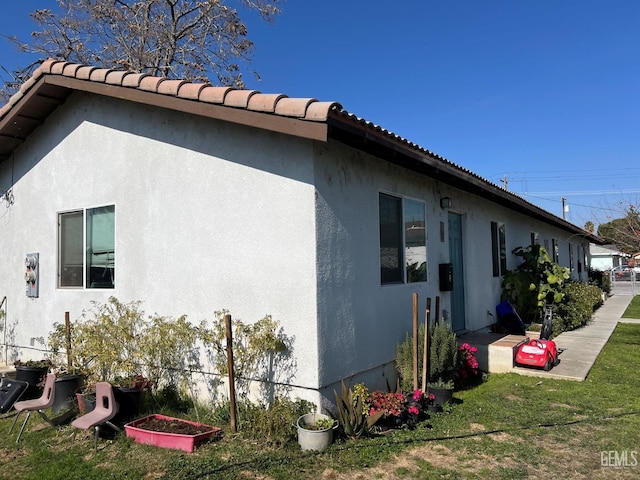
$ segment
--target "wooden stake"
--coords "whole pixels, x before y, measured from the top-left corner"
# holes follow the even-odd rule
[[[232,342],[232,332],[231,315],[227,314],[224,317],[225,322],[227,346],[226,350],[227,352],[229,388],[230,410],[230,418],[231,428],[233,433],[237,433],[236,412],[236,400],[235,393],[234,370],[233,351]]]
[[[71,373],[72,367],[72,354],[71,347],[72,349],[71,342],[71,332],[70,317],[69,312],[65,312],[65,327],[66,345],[67,367],[67,371]]]
[[[414,292],[413,297],[413,389],[416,390],[418,389],[418,294]]]
[[[427,383],[428,361],[428,345],[430,316],[431,302],[431,298],[427,298],[427,304],[425,318],[425,327],[424,331],[423,352],[422,375],[422,391],[425,392],[427,391]]]

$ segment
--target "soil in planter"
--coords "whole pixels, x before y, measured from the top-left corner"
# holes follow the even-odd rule
[[[166,433],[188,435],[197,435],[211,431],[211,427],[204,425],[199,426],[179,421],[174,421],[157,418],[152,418],[137,426],[137,428],[152,431]]]

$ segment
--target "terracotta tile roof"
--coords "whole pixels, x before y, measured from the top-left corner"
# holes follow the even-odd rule
[[[0,161],[8,157],[26,138],[73,90],[83,90],[172,109],[322,141],[331,138],[442,182],[478,195],[526,214],[555,224],[577,234],[583,234],[595,243],[600,243],[598,238],[493,183],[437,154],[383,128],[344,110],[340,103],[332,101],[319,101],[314,98],[290,98],[283,94],[267,94],[254,90],[244,90],[156,77],[151,75],[76,64],[51,59],[44,62],[0,110]]]
[[[332,110],[341,110],[342,106],[337,102],[322,102],[315,99],[291,99],[283,94],[264,94],[256,90],[241,90],[228,87],[215,87],[205,83],[192,83],[180,80],[169,80],[163,77],[155,77],[145,73],[135,73],[88,66],[50,59],[42,63],[32,76],[9,101],[9,106],[16,104],[43,75],[50,74],[131,88],[181,98],[254,111],[270,113],[281,116],[299,118],[311,121],[325,121]],[[5,106],[0,111],[0,119],[10,109]]]

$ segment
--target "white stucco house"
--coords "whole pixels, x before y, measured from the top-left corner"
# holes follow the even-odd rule
[[[589,249],[590,263],[591,268],[596,270],[605,271],[627,263],[626,259],[630,255],[621,252],[612,245],[599,245],[591,244]]]
[[[0,292],[6,314],[1,361],[42,355],[34,346],[34,338],[46,336],[53,322],[62,320],[67,310],[74,319],[94,300],[143,300],[145,310],[199,321],[224,308],[247,323],[270,313],[294,341],[298,369],[293,383],[299,396],[315,401],[330,397],[342,378],[380,387],[395,383],[394,350],[412,328],[412,293],[418,293],[422,313],[427,298],[439,297],[443,317],[458,331],[478,330],[493,323],[503,272],[518,265],[512,249],[536,242],[546,247],[577,279],[586,280],[588,244],[600,239],[436,154],[344,110],[339,103],[184,82],[51,60],[44,63],[0,111]],[[25,280],[25,257],[34,255],[38,263],[37,293]]]

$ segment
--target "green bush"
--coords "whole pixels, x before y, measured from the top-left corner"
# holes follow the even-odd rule
[[[407,333],[404,341],[396,348],[396,369],[398,373],[401,391],[408,392],[413,390],[413,344],[412,337]],[[422,371],[423,365],[424,342],[425,328],[425,324],[420,324],[418,331],[418,369],[420,376]]]
[[[315,411],[315,405],[305,400],[299,400],[293,401],[284,397],[278,397],[267,406],[245,400],[238,401],[238,430],[250,440],[255,441],[259,439],[270,445],[281,446],[297,439],[297,429],[294,425],[300,416]]]
[[[452,384],[455,379],[458,353],[458,348],[456,336],[447,323],[441,323],[430,327],[428,383]],[[409,392],[413,390],[413,341],[411,336],[407,334],[404,341],[396,349],[396,368],[399,376],[401,392]],[[418,330],[418,373],[420,379],[422,375],[425,327],[422,323]]]
[[[556,336],[564,331],[572,330],[580,327],[584,325],[590,320],[595,309],[602,304],[602,291],[597,286],[580,282],[573,281],[564,283],[562,291],[564,295],[562,301],[556,306],[553,321],[552,334]]]
[[[611,279],[607,273],[599,270],[589,269],[588,275],[590,283],[594,284],[607,294],[611,294]]]
[[[535,323],[542,314],[544,305],[549,294],[553,292],[555,304],[562,300],[562,286],[571,276],[568,268],[560,266],[552,260],[547,251],[539,245],[533,245],[525,248],[519,247],[513,250],[513,254],[522,258],[522,262],[516,269],[507,271],[503,279],[502,286],[503,290],[501,300],[507,299],[516,309],[525,324]]]

